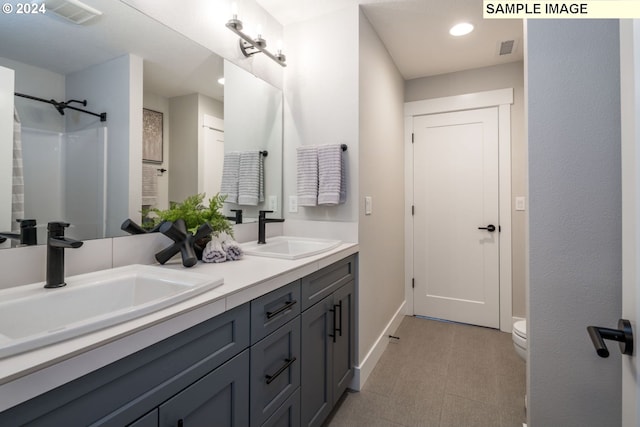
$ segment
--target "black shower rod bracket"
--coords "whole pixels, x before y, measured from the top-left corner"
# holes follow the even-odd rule
[[[15,91],[15,96],[17,96],[41,102],[46,103],[53,105],[60,114],[64,116],[64,110],[68,108],[69,109],[77,111],[94,116],[99,117],[101,122],[106,122],[107,118],[107,113],[96,113],[79,108],[69,105],[71,103],[77,103],[83,106],[87,105],[87,100],[77,100],[73,99],[65,102],[59,102],[52,99],[48,100],[41,98],[16,92]]]

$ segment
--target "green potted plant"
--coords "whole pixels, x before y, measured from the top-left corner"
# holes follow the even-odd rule
[[[144,227],[149,229],[165,221],[175,222],[176,220],[181,219],[185,222],[187,229],[194,234],[201,225],[208,222],[211,226],[213,230],[212,235],[216,236],[223,232],[228,234],[233,237],[233,228],[231,224],[221,212],[222,207],[226,196],[220,195],[219,193],[209,199],[208,204],[203,204],[205,193],[188,196],[184,201],[180,203],[172,202],[169,209],[163,210],[155,208],[151,209],[147,212],[143,212],[143,216],[148,217],[148,212],[154,215],[148,219],[152,220],[144,223]],[[195,242],[202,249],[211,237],[209,235],[204,241]]]

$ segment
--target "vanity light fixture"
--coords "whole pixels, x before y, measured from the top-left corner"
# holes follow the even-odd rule
[[[455,25],[449,30],[449,33],[453,36],[457,36],[455,37],[467,35],[473,31],[474,27],[473,25],[467,22],[463,22]]]
[[[232,12],[232,17],[225,26],[238,35],[240,38],[239,42],[240,48],[245,57],[249,57],[257,53],[261,52],[282,66],[286,68],[286,56],[282,53],[282,49],[279,47],[275,55],[266,49],[267,43],[266,41],[262,36],[260,29],[257,36],[254,40],[248,35],[242,31],[243,27],[242,21],[237,18],[237,13],[234,9]]]

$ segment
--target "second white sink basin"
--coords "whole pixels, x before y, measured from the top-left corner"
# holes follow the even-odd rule
[[[66,278],[67,285],[63,288],[45,289],[41,283],[15,287],[0,291],[0,358],[41,347],[145,315],[185,300],[223,284],[223,279],[179,270],[171,270],[149,265],[130,265]]]
[[[313,238],[285,236],[266,238],[267,244],[247,243],[243,244],[242,248],[245,254],[259,256],[290,259],[297,259],[321,253],[338,247],[342,242],[338,240],[319,239]]]

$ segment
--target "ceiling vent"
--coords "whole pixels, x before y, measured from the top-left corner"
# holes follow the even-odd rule
[[[78,0],[47,0],[46,4],[48,12],[51,12],[78,25],[83,24],[95,17],[102,15],[102,12],[83,3]]]
[[[499,56],[510,55],[515,52],[516,48],[517,48],[517,44],[516,40],[506,40],[498,43],[498,54]]]

